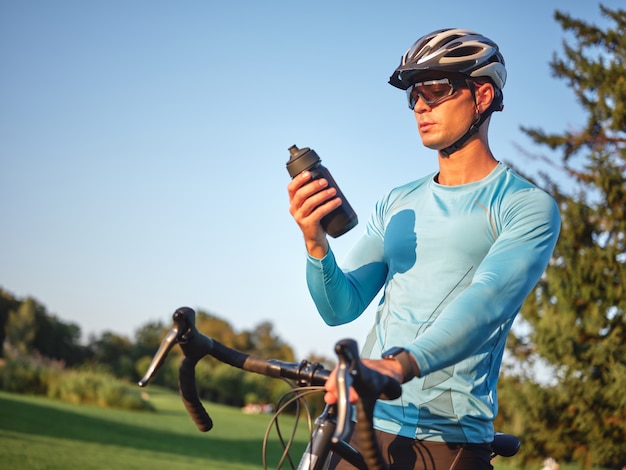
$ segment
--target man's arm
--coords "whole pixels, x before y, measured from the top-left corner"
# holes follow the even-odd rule
[[[501,327],[512,320],[546,268],[556,244],[560,228],[560,218],[556,204],[550,196],[538,190],[523,191],[511,209],[505,227],[477,270],[470,285],[444,309],[431,326],[410,345],[403,345],[413,354],[423,375],[452,365],[470,356]]]

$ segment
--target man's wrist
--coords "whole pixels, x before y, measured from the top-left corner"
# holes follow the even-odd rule
[[[419,368],[415,359],[408,351],[403,348],[398,347],[394,347],[382,353],[382,359],[395,360],[399,362],[401,366],[403,375],[403,384],[420,374]]]
[[[329,245],[328,241],[324,236],[324,239],[320,241],[314,240],[316,241],[309,241],[305,242],[307,253],[312,257],[319,260],[323,259],[328,253],[329,249]]]

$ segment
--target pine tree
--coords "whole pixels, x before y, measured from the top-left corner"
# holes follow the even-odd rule
[[[531,360],[541,359],[555,374],[549,385],[539,385],[531,375],[504,378],[502,385],[503,423],[509,421],[523,438],[522,456],[526,459],[550,455],[562,461],[576,461],[587,467],[598,465],[619,468],[626,464],[626,299],[626,110],[626,11],[609,9],[600,4],[600,11],[611,26],[604,30],[557,11],[554,17],[573,40],[563,43],[564,57],[553,56],[551,67],[555,76],[566,81],[586,115],[586,123],[578,129],[550,135],[538,129],[522,128],[537,144],[549,147],[561,160],[552,170],[564,170],[569,178],[568,190],[561,189],[551,177],[544,175],[548,190],[559,203],[562,219],[562,231],[552,260],[544,276],[522,308],[521,317],[529,325],[528,332],[511,337],[509,347],[514,356]]]

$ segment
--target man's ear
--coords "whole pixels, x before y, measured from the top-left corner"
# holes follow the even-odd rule
[[[485,83],[476,88],[476,105],[479,112],[482,113],[486,111],[489,107],[495,98],[495,91],[494,86],[490,83]]]

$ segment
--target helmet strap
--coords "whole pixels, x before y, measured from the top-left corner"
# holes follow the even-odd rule
[[[488,108],[474,120],[464,135],[451,145],[439,151],[440,155],[446,158],[464,146],[467,141],[473,136],[478,133],[480,127],[489,117],[493,112],[502,110],[502,101],[500,97],[494,99]],[[474,86],[468,80],[468,85],[476,106],[477,106]]]
[[[478,133],[480,127],[491,114],[494,111],[488,109],[483,113],[479,115],[478,119],[473,122],[465,134],[453,144],[439,151],[440,154],[444,157],[449,157],[453,153],[462,148],[469,139],[474,135]]]

